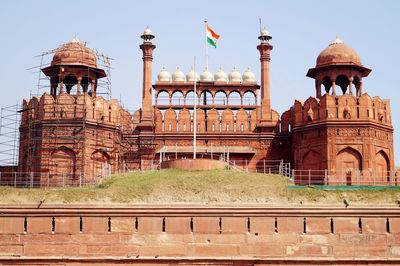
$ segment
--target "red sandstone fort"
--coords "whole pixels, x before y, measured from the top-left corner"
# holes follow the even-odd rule
[[[159,167],[161,163],[173,164],[180,159],[189,161],[193,153],[193,130],[197,131],[197,157],[232,165],[240,170],[268,172],[272,162],[289,165],[296,184],[305,184],[374,185],[398,185],[394,171],[393,148],[393,133],[389,101],[370,96],[363,90],[362,79],[372,71],[363,66],[357,53],[338,38],[319,54],[315,67],[308,70],[307,76],[315,80],[315,94],[303,102],[296,100],[291,108],[281,115],[271,108],[269,71],[272,47],[268,31],[263,30],[259,37],[260,41],[261,83],[257,84],[255,75],[248,69],[242,74],[235,69],[228,75],[220,69],[213,75],[207,69],[200,76],[192,70],[186,75],[178,69],[171,75],[165,68],[159,72],[156,83],[152,85],[153,33],[147,28],[142,36],[143,74],[142,107],[132,114],[123,108],[118,101],[105,98],[99,89],[108,75],[107,64],[105,70],[99,65],[99,53],[76,39],[55,49],[51,63],[41,69],[50,85],[50,91],[22,102],[18,166],[0,167],[2,184],[36,187],[91,184],[112,173]],[[248,206],[145,206],[53,205],[42,202],[23,205],[0,205],[0,265],[7,265],[178,265],[364,265],[400,265],[400,216],[398,206],[301,206]]]
[[[270,84],[271,37],[266,30],[261,31],[257,48],[260,54],[261,84],[249,69],[242,74],[234,68],[228,76],[221,68],[213,75],[207,68],[200,76],[191,69],[186,75],[179,69],[170,74],[165,68],[160,71],[154,84],[152,64],[155,48],[152,32],[147,28],[141,37],[143,41],[139,48],[143,51],[143,89],[138,93],[142,98],[142,107],[130,114],[115,100],[107,99],[97,92],[99,85],[108,74],[98,66],[98,54],[76,38],[55,49],[51,63],[41,69],[51,88],[40,96],[23,100],[21,113],[18,173],[26,173],[10,178],[10,182],[23,183],[29,182],[37,186],[55,186],[61,182],[71,185],[94,182],[100,177],[115,173],[139,169],[144,170],[156,167],[161,161],[193,157],[193,129],[197,131],[197,148],[198,158],[222,159],[249,171],[265,171],[265,163],[277,160],[289,164],[295,173],[294,180],[300,185],[303,177],[316,184],[397,184],[397,178],[394,174],[393,143],[393,132],[389,100],[370,96],[363,87],[363,80],[372,71],[363,65],[357,53],[338,38],[318,55],[315,66],[307,71],[307,77],[315,79],[315,88],[309,90],[312,95],[304,101],[296,100],[291,108],[280,115],[271,107]],[[194,123],[194,102],[196,98],[196,120]],[[197,97],[193,97],[195,82]]]

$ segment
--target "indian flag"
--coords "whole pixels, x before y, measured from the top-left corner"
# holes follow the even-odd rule
[[[216,48],[217,47],[216,44],[217,40],[219,39],[220,35],[216,34],[207,24],[206,26],[206,31],[207,41],[208,43]]]

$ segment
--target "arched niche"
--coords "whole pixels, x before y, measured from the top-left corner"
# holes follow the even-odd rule
[[[390,175],[390,163],[389,158],[385,152],[381,150],[375,155],[375,157],[374,161],[375,165],[376,176],[383,181],[389,177]]]
[[[239,132],[245,132],[249,131],[249,114],[243,109],[241,109],[237,111],[236,116],[236,131]]]
[[[219,132],[220,130],[220,115],[218,111],[214,109],[211,110],[207,112],[207,131],[210,132]]]
[[[234,115],[233,111],[229,109],[225,109],[222,113],[222,117],[221,121],[222,125],[222,131],[225,132],[233,132],[234,130]]]
[[[72,180],[75,178],[76,166],[76,157],[75,153],[72,149],[62,146],[54,150],[51,154],[50,161],[50,178],[54,178],[54,182],[60,182],[61,178],[63,178],[66,185],[68,180]]]
[[[347,147],[338,152],[336,158],[336,176],[341,176],[343,180],[345,180],[346,185],[352,185],[356,180],[362,170],[362,155],[356,150],[350,147]]]
[[[164,132],[176,132],[177,126],[177,122],[176,111],[172,109],[169,109],[165,111],[164,116]]]
[[[110,155],[106,152],[102,150],[98,149],[91,154],[91,173],[93,178],[99,178],[107,176],[111,174],[112,173]]]
[[[179,111],[178,120],[178,131],[181,132],[190,132],[191,130],[191,115],[188,109],[183,109]]]

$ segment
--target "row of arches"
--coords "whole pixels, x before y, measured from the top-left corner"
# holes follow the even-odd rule
[[[328,173],[328,176],[334,174],[334,176],[331,176],[330,181],[345,181],[347,185],[351,185],[356,182],[359,184],[363,184],[363,182],[389,182],[390,164],[389,156],[382,150],[378,151],[372,160],[374,164],[372,170],[364,170],[363,163],[363,157],[361,153],[355,149],[350,147],[346,147],[338,152],[335,157],[335,172]],[[323,156],[318,152],[314,150],[310,150],[303,155],[302,166],[304,170],[322,170],[325,168],[323,162]],[[326,178],[325,176],[320,178]],[[360,180],[361,177],[364,180]]]
[[[198,91],[197,100],[197,104],[201,105],[257,105],[257,99],[256,94],[252,91],[247,91],[241,94],[240,92],[235,90],[228,93],[221,90],[214,93],[208,90]],[[157,92],[156,99],[156,105],[194,105],[195,97],[193,90],[185,92],[177,90],[171,93],[164,90]]]
[[[318,98],[321,97],[321,85],[323,85],[325,93],[335,96],[337,95],[336,85],[341,89],[343,95],[348,94],[353,95],[353,85],[356,89],[355,94],[359,98],[362,94],[362,82],[360,76],[350,76],[343,74],[337,76],[327,75],[320,79],[316,79],[316,93]]]
[[[49,156],[48,168],[49,178],[48,182],[52,185],[52,183],[57,186],[61,184],[60,182],[67,185],[79,181],[81,170],[81,161],[74,150],[65,146],[61,146],[50,153]],[[109,154],[102,150],[98,149],[91,153],[89,162],[86,160],[86,166],[90,169],[85,171],[85,175],[83,175],[86,179],[91,178],[98,178],[112,174],[111,163],[111,158]],[[22,172],[30,172],[38,166],[31,165],[33,163],[43,164],[43,157],[41,162],[36,161],[32,150],[28,150],[24,155],[21,162]]]
[[[196,116],[197,125],[196,132],[250,132],[254,130],[256,126],[257,118],[256,110],[248,111],[241,109],[234,111],[229,109],[219,110],[213,109],[205,111],[201,109],[196,109]],[[174,109],[168,109],[164,111],[157,110],[155,118],[156,130],[158,132],[179,132],[188,133],[193,132],[193,128],[194,110],[189,110],[184,108],[178,112],[178,116]]]

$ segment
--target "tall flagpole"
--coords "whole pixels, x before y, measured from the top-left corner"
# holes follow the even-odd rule
[[[194,77],[194,104],[193,123],[193,133],[194,131],[193,138],[193,159],[196,159],[196,139],[197,127],[196,110],[197,98],[196,85],[197,81],[196,72],[196,57],[194,57],[194,63],[193,67]]]
[[[205,34],[206,32],[205,37],[205,58],[206,66],[206,70],[208,70],[208,52],[207,37],[207,21],[204,21],[205,25]]]

